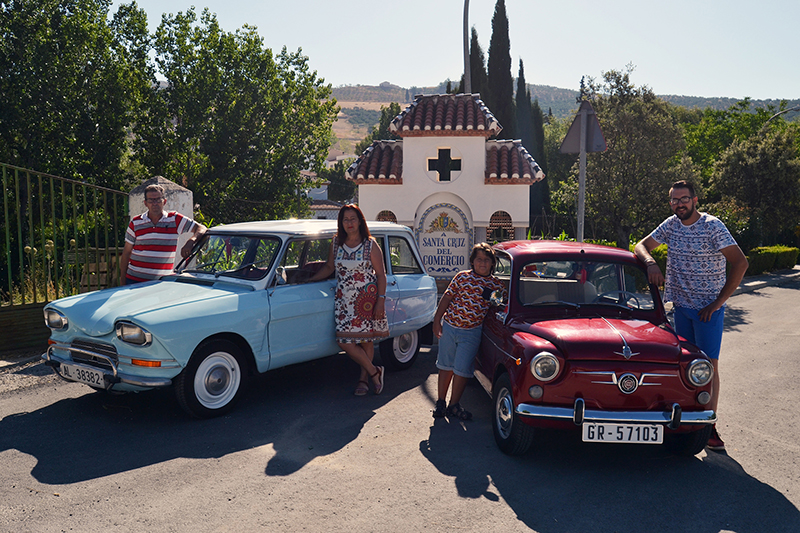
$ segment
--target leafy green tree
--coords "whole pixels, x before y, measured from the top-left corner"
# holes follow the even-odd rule
[[[513,88],[513,82],[511,71],[510,42],[508,28],[508,20],[504,0],[497,0],[492,21],[492,33],[488,55],[488,83],[485,101],[490,110],[499,121],[503,129],[498,137],[508,139],[514,139],[516,134]]]
[[[735,140],[720,156],[714,166],[710,184],[722,195],[723,201],[712,207],[719,211],[721,217],[728,213],[735,227],[741,228],[740,244],[747,249],[756,246],[778,244],[782,240],[790,242],[792,233],[800,224],[800,158],[798,127],[780,129],[749,136],[742,140]]]
[[[142,101],[153,81],[153,71],[146,61],[151,39],[147,31],[146,14],[133,3],[121,5],[110,22],[108,18],[111,0],[17,0],[0,3],[0,91],[3,100],[0,108],[0,158],[5,162],[53,174],[77,178],[118,189],[124,182],[123,161],[129,150],[130,124],[141,119]]]
[[[346,179],[345,174],[347,168],[352,163],[352,159],[349,160],[339,161],[331,168],[324,168],[319,171],[318,176],[321,180],[329,182],[328,191],[328,199],[339,202],[346,202],[352,199],[356,195],[357,185]]]
[[[393,102],[386,106],[381,106],[381,116],[378,124],[372,128],[371,133],[356,145],[355,150],[356,155],[360,155],[376,140],[388,140],[399,138],[389,130],[390,123],[401,111],[400,106],[397,102]]]
[[[558,235],[563,231],[575,235],[577,208],[577,181],[574,181],[575,188],[573,193],[570,189],[570,183],[571,170],[577,163],[573,154],[560,154],[560,146],[572,121],[571,119],[559,119],[551,115],[548,122],[543,126],[542,161],[537,160],[547,176],[540,187],[546,187],[547,202],[544,213],[540,211],[531,212],[531,224],[535,225],[540,218],[545,215],[551,215],[558,221],[549,228],[544,228],[534,233],[538,235]],[[546,195],[542,190],[541,195]],[[536,192],[531,190],[532,195]]]
[[[302,169],[320,170],[332,141],[331,126],[338,112],[335,99],[331,98],[331,88],[308,69],[307,58],[299,51],[290,54],[285,48],[276,56],[263,46],[263,41],[254,28],[246,25],[233,33],[222,31],[215,16],[205,9],[198,20],[193,8],[184,13],[164,16],[155,36],[156,61],[167,82],[165,87],[153,91],[148,102],[148,118],[138,130],[143,163],[153,172],[180,182],[191,189],[205,216],[220,222],[265,218],[279,218],[306,213],[308,201],[299,192],[314,184],[305,183],[301,175]]]
[[[699,166],[701,174],[701,185],[708,188],[715,163],[722,154],[736,141],[742,141],[759,132],[762,126],[775,111],[774,107],[751,109],[751,100],[747,98],[722,111],[709,108],[679,117],[684,126],[688,156]],[[707,192],[714,201],[720,200],[719,194],[711,187]]]
[[[608,148],[604,153],[591,153],[587,159],[586,182],[586,227],[594,233],[593,237],[615,240],[620,247],[627,247],[631,235],[643,236],[670,213],[665,199],[670,185],[678,179],[694,180],[697,171],[689,160],[681,157],[684,145],[681,128],[674,119],[670,105],[660,99],[647,87],[635,87],[630,80],[631,66],[625,72],[615,71],[603,72],[603,84],[591,83],[590,93]],[[577,181],[577,166],[573,166],[570,180]]]

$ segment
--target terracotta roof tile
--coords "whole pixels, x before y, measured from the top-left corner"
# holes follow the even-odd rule
[[[402,184],[402,162],[403,158],[402,141],[386,140],[382,141],[375,141],[364,152],[346,171],[346,178],[357,184]]]
[[[434,134],[443,135],[475,135],[489,137],[496,135],[501,131],[502,127],[480,98],[479,94],[445,94],[441,95],[417,95],[414,101],[390,123],[389,130],[402,137]]]
[[[539,166],[532,157],[522,145],[520,140],[488,140],[486,144],[486,161],[485,184],[531,184],[541,180],[545,177]]]

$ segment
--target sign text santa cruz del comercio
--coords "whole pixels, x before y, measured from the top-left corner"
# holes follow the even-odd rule
[[[430,276],[441,278],[452,278],[458,271],[470,269],[469,254],[473,245],[473,237],[468,218],[459,207],[449,204],[436,204],[427,209],[420,219],[415,233],[425,269]]]

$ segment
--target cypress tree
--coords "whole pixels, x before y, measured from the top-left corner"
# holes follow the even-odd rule
[[[523,146],[527,149],[529,153],[534,154],[534,141],[532,125],[532,110],[529,92],[526,85],[523,62],[520,58],[519,65],[519,71],[517,80],[516,101],[516,112],[517,136],[522,142]]]
[[[515,138],[515,119],[513,89],[513,81],[511,73],[510,43],[508,29],[508,20],[504,0],[497,0],[492,21],[492,34],[489,47],[487,104],[504,129],[500,134],[500,138],[511,139]]]
[[[473,93],[479,93],[485,99],[487,95],[488,78],[486,70],[486,62],[484,52],[479,43],[477,31],[473,25],[471,34],[470,53],[470,62],[471,88]]]

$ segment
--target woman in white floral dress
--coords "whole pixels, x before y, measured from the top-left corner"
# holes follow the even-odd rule
[[[349,204],[341,208],[338,218],[338,232],[331,246],[327,263],[310,281],[325,279],[335,270],[337,282],[335,298],[336,339],[339,346],[362,368],[355,395],[364,396],[369,390],[369,379],[371,379],[376,394],[380,394],[384,386],[384,367],[373,365],[374,351],[373,341],[388,337],[388,325],[385,313],[386,276],[381,248],[370,234],[363,214],[357,206]]]

